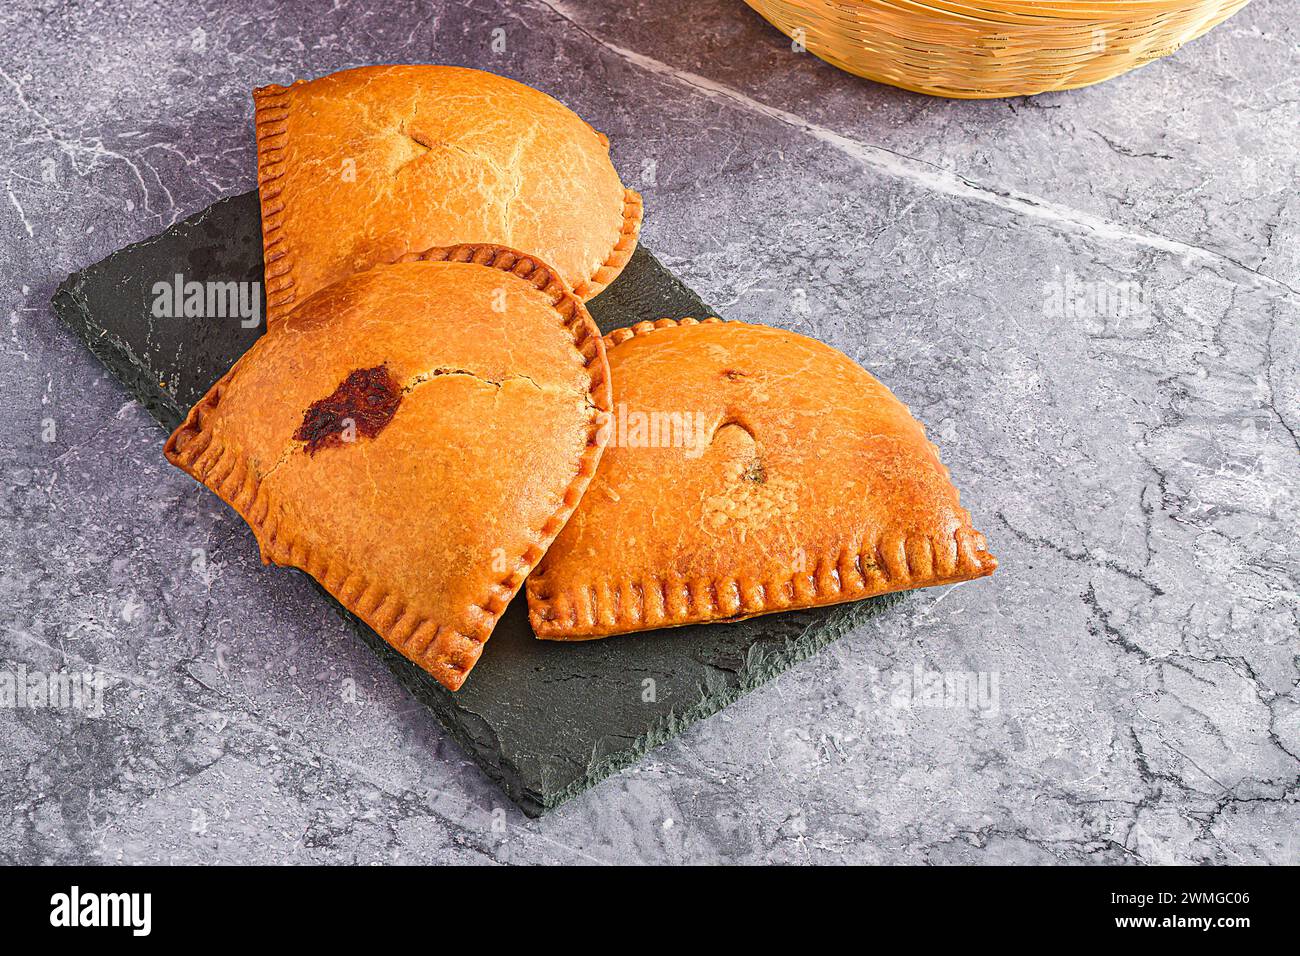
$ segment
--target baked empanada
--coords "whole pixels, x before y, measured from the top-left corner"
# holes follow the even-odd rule
[[[421,261],[379,266],[343,279],[306,300],[261,338],[192,410],[166,444],[167,458],[212,489],[248,521],[265,562],[300,567],[410,659],[455,691],[473,667],[498,618],[574,508],[594,472],[605,442],[610,386],[602,339],[587,311],[551,270],[532,257],[494,246],[470,245],[432,251]]]
[[[837,603],[888,592],[967,580],[991,574],[996,567],[923,429],[887,388],[843,354],[813,339],[772,327],[687,319],[643,323],[605,336],[615,407],[609,443],[588,492],[526,585],[531,623],[538,638],[583,639],[691,623],[732,620],[782,610]]]
[[[261,194],[268,321],[273,323],[314,292],[347,275],[439,247],[462,243],[491,243],[530,251],[558,271],[582,300],[595,295],[618,274],[634,250],[641,219],[641,197],[623,187],[609,157],[607,140],[561,103],[523,84],[482,71],[433,65],[367,66],[288,86],[268,86],[255,91],[259,189]]]

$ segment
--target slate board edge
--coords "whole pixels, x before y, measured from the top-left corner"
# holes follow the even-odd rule
[[[901,602],[909,592],[893,592],[841,606],[843,612],[832,619],[823,619],[807,626],[797,637],[785,639],[773,649],[764,649],[760,643],[752,644],[744,666],[732,676],[739,679],[731,686],[709,687],[709,695],[682,712],[674,711],[656,720],[647,732],[616,753],[591,761],[586,774],[550,796],[528,794],[528,801],[541,807],[536,813],[530,812],[526,804],[517,800],[528,816],[539,816],[593,787],[617,772],[640,761],[647,753],[681,734],[693,724],[708,719],[768,682],[846,635],[855,624]]]
[[[537,818],[551,808],[520,783],[522,775],[511,772],[511,763],[503,758],[502,748],[492,746],[490,741],[485,741],[483,733],[475,733],[464,718],[466,709],[447,706],[446,691],[421,669],[400,654],[372,629],[349,611],[316,581],[298,569],[292,569],[306,576],[338,615],[350,624],[351,628],[382,661],[389,670],[415,699],[434,713],[439,723],[459,746],[467,753],[482,772],[491,780],[529,817]],[[493,736],[489,728],[486,735]]]
[[[51,301],[55,314],[65,322],[100,362],[126,389],[132,398],[142,406],[168,434],[183,418],[185,413],[164,393],[158,398],[150,397],[156,386],[136,358],[132,350],[102,328],[92,323],[85,299],[81,292],[81,282],[79,278],[86,270],[81,270],[59,285]],[[129,376],[123,373],[127,368],[136,373]],[[106,262],[114,257],[110,256],[100,262]]]

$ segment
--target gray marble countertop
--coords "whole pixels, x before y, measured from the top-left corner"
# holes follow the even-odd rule
[[[1300,862],[1300,444],[1300,30],[1284,0],[1262,0],[1177,54],[1098,87],[1028,99],[966,102],[928,98],[860,81],[800,52],[740,2],[288,2],[175,4],[141,0],[116,5],[6,4],[0,22],[0,302],[8,320],[0,346],[0,671],[104,673],[103,709],[0,708],[0,862],[922,862]],[[369,62],[460,63],[512,76],[556,95],[610,136],[618,169],[646,198],[645,244],[727,317],[786,326],[836,344],[893,388],[928,427],[1002,567],[993,579],[923,592],[548,817],[528,821],[504,799],[298,576],[262,567],[243,523],[161,458],[162,432],[50,311],[50,294],[66,274],[255,184],[250,88]],[[978,707],[910,690],[965,673],[986,680]]]

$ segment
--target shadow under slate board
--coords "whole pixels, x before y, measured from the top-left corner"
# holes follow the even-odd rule
[[[699,625],[577,643],[537,641],[531,634],[522,590],[499,622],[477,666],[460,692],[450,693],[322,591],[323,606],[332,606],[501,788],[530,816],[537,816],[588,788],[847,632],[854,624],[899,600],[895,594],[847,605],[769,615],[731,624]],[[211,385],[262,335],[263,323],[245,329],[237,318],[158,318],[153,315],[154,285],[160,281],[247,282],[260,289],[262,257],[258,195],[252,192],[219,202],[154,238],[129,247],[67,278],[53,298],[54,310],[169,432]],[[715,313],[641,247],[615,283],[588,304],[602,331],[665,317],[703,317]],[[257,560],[250,533],[247,555]]]

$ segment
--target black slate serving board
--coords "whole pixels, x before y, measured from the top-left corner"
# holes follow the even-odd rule
[[[323,604],[332,606],[528,816],[537,816],[600,781],[698,720],[711,715],[845,633],[856,622],[900,600],[895,594],[847,605],[765,616],[729,625],[693,626],[571,644],[538,641],[531,635],[522,591],[501,619],[479,663],[460,692],[451,693],[395,651],[321,589]],[[190,407],[264,331],[264,322],[248,328],[237,318],[167,318],[154,315],[155,283],[175,280],[260,283],[262,273],[260,214],[256,192],[223,200],[150,240],[133,245],[67,278],[53,298],[54,310],[168,431],[176,427]],[[618,279],[588,305],[602,332],[660,317],[708,316],[714,312],[641,246]]]

